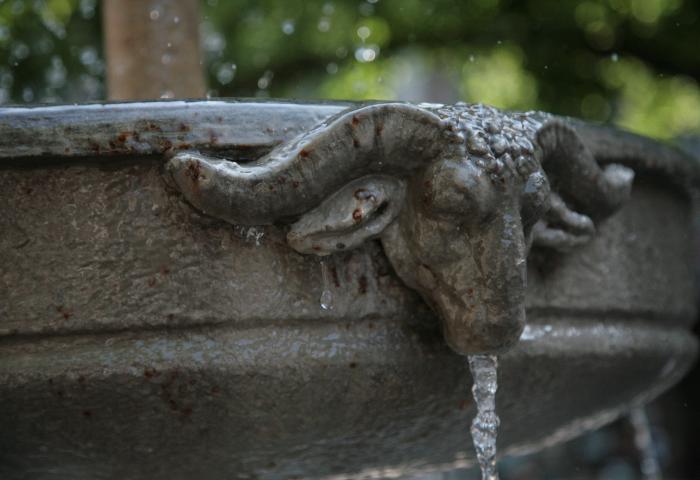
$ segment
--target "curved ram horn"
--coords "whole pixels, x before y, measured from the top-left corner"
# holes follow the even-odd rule
[[[591,152],[574,129],[562,121],[554,120],[546,123],[537,131],[537,142],[542,150],[541,164],[549,178],[554,190],[558,191],[566,201],[571,203],[576,209],[594,218],[603,218],[613,213],[629,198],[634,172],[630,169],[621,165],[611,164],[601,168]]]
[[[206,214],[239,224],[268,224],[280,219],[293,217],[316,206],[331,193],[358,177],[373,173],[395,174],[402,177],[453,148],[458,156],[463,142],[452,126],[426,110],[406,104],[393,103],[372,105],[342,113],[297,138],[278,147],[252,164],[241,164],[224,160],[214,160],[189,152],[179,153],[168,162],[167,169],[177,187],[191,204]]]

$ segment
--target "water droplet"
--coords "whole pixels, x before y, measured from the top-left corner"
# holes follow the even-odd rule
[[[262,77],[258,80],[257,85],[259,89],[264,90],[268,88],[269,88],[271,82],[274,75],[272,71],[268,70],[266,71],[265,71]]]
[[[67,75],[67,71],[60,57],[54,54],[51,59],[51,63],[50,67],[46,70],[46,79],[49,86],[53,88],[60,88],[65,84]]]
[[[160,17],[160,12],[158,9],[154,9],[150,11],[149,16],[151,20],[155,21],[159,19]]]
[[[209,52],[214,54],[221,55],[223,51],[226,46],[226,41],[222,34],[215,32],[210,32],[205,33],[203,42],[205,50]]]
[[[4,72],[0,74],[0,87],[5,88],[10,88],[14,82],[15,81],[15,77],[9,72]]]
[[[475,60],[475,56],[473,55],[469,55],[469,60],[472,64]]]
[[[284,34],[289,35],[293,34],[295,30],[295,25],[294,21],[290,19],[287,19],[282,22],[281,27],[282,30]]]
[[[96,4],[96,0],[81,0],[79,6],[81,14],[85,19],[89,19],[93,17],[95,12]]]
[[[160,96],[161,99],[169,99],[174,98],[174,92],[173,92],[169,90],[165,90]]]
[[[329,310],[333,308],[332,305],[333,298],[330,290],[323,290],[323,291],[320,297],[320,304],[321,308],[325,310]]]
[[[317,26],[318,30],[322,32],[326,32],[330,30],[331,24],[330,19],[326,17],[322,17],[319,21]]]
[[[246,242],[253,240],[256,246],[260,246],[261,242],[260,241],[263,237],[265,232],[253,226],[248,228],[245,232],[245,238]]]
[[[498,474],[496,460],[496,448],[497,432],[500,422],[499,418],[496,413],[495,397],[497,389],[497,369],[498,363],[496,355],[472,355],[468,357],[468,361],[473,380],[472,394],[477,408],[477,414],[473,420],[470,431],[482,474],[482,480],[498,480]]]
[[[179,17],[177,16],[176,15],[173,19],[173,23],[178,24],[180,21]]]
[[[223,85],[231,82],[235,76],[237,68],[236,64],[229,63],[225,63],[220,66],[217,70],[216,76],[219,83]]]
[[[611,58],[611,59],[613,62],[617,62],[619,59],[619,57],[617,53],[612,53]]]
[[[357,29],[357,32],[356,32],[358,36],[363,42],[371,35],[371,31],[369,27],[365,26],[362,26]]]
[[[327,16],[329,16],[333,14],[335,10],[334,4],[330,3],[325,3],[322,8],[322,13]]]
[[[87,66],[92,65],[97,61],[97,53],[95,47],[85,47],[80,53],[80,61],[83,65]]]
[[[355,57],[358,62],[364,63],[371,62],[375,60],[379,52],[379,47],[375,45],[369,45],[371,46],[357,48],[355,52]]]
[[[331,310],[333,307],[333,297],[332,293],[330,289],[330,274],[328,266],[325,260],[320,261],[321,266],[322,280],[323,286],[323,290],[320,297],[320,307],[324,310]]]
[[[163,65],[167,65],[171,63],[172,59],[172,55],[166,53],[161,56],[161,62]]]
[[[13,46],[11,50],[12,55],[18,60],[22,60],[29,56],[30,52],[30,49],[28,45],[22,42],[16,42]]]
[[[25,87],[22,91],[22,100],[27,103],[32,102],[34,98],[34,93],[31,87]]]
[[[331,75],[333,75],[337,73],[338,71],[338,66],[336,63],[332,62],[328,64],[327,63],[326,69],[327,73]]]

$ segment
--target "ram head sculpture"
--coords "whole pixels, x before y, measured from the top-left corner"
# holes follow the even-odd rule
[[[322,256],[355,248],[371,239],[378,239],[396,273],[407,286],[417,291],[441,318],[445,340],[453,350],[463,355],[500,351],[516,343],[525,324],[526,257],[531,244],[564,250],[586,242],[595,232],[595,223],[613,213],[629,197],[633,175],[631,169],[613,164],[601,167],[569,123],[543,113],[506,113],[490,107],[460,103],[453,106],[379,103],[349,109],[282,145],[253,163],[240,163],[183,151],[167,161],[167,175],[192,206],[204,213],[234,224],[259,225],[289,222],[288,243],[297,252]]]

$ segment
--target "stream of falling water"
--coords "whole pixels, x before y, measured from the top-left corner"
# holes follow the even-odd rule
[[[652,436],[648,417],[643,407],[634,407],[629,414],[629,420],[634,430],[634,442],[640,457],[640,467],[644,480],[661,480],[662,476]]]
[[[496,448],[497,432],[500,422],[495,410],[495,397],[497,389],[497,369],[498,363],[496,355],[472,355],[467,358],[473,379],[472,393],[477,407],[477,414],[472,422],[470,430],[482,474],[482,480],[498,480],[498,474],[496,460]]]
[[[333,297],[332,293],[330,289],[330,275],[329,268],[324,259],[320,260],[323,286],[323,289],[320,298],[320,307],[324,310],[331,310],[333,307]]]

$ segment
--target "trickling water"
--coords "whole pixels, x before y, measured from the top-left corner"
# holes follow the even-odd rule
[[[333,307],[333,298],[332,293],[330,289],[330,274],[328,266],[324,260],[320,260],[322,273],[323,289],[322,293],[320,297],[320,305],[323,310],[331,310]]]
[[[496,462],[496,448],[497,432],[500,422],[495,410],[495,397],[497,389],[497,367],[498,363],[496,355],[472,355],[467,358],[473,379],[472,393],[477,407],[477,414],[472,422],[470,430],[482,474],[482,480],[498,480],[498,474]]]
[[[657,456],[655,447],[651,433],[650,423],[645,410],[643,407],[634,407],[629,414],[629,420],[634,430],[634,442],[640,457],[640,467],[644,480],[662,480],[661,471]]]

